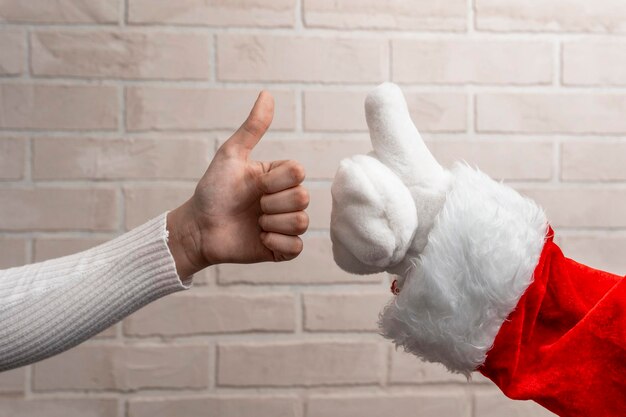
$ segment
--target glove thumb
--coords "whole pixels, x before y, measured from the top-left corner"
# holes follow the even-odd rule
[[[367,123],[369,128],[372,145],[378,159],[388,167],[409,186],[418,183],[430,183],[437,182],[444,174],[444,170],[429,151],[410,117],[406,101],[399,87],[392,83],[383,83],[370,92],[365,101],[365,110]]]

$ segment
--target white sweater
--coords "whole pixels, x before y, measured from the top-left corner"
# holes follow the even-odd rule
[[[0,271],[0,371],[22,366],[62,352],[80,343],[105,329],[147,304],[165,295],[188,288],[190,283],[181,281],[177,274],[174,261],[167,244],[166,212],[158,217],[115,239],[81,253],[47,261]]]

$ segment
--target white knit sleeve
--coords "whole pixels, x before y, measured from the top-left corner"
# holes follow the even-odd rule
[[[62,352],[84,341],[154,300],[171,293],[189,288],[189,282],[182,282],[177,273],[174,261],[167,244],[166,212],[158,217],[115,239],[83,252],[61,258],[0,271],[0,371],[22,366]]]

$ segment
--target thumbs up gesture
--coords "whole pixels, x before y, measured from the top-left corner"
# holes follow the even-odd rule
[[[307,231],[309,220],[305,210],[309,201],[308,192],[301,184],[305,177],[304,168],[298,162],[289,160],[266,162],[250,160],[249,155],[271,124],[274,110],[274,99],[267,91],[261,91],[247,119],[241,126],[217,151],[206,172],[197,185],[194,195],[184,204],[168,214],[169,245],[176,262],[179,275],[186,277],[210,265],[221,263],[250,263],[266,261],[283,261],[295,258],[303,250],[303,241],[297,236]]]
[[[450,180],[450,174],[441,167],[429,151],[411,120],[402,92],[396,84],[384,83],[370,93],[365,102],[366,119],[369,127],[373,151],[367,155],[357,155],[342,161],[334,180],[332,188],[333,202],[331,229],[334,256],[338,265],[347,271],[360,274],[374,273],[384,271],[399,274],[401,279],[404,272],[411,267],[411,258],[417,257],[423,250],[435,218],[443,205]]]
[[[376,88],[366,99],[365,108],[373,149],[368,155],[356,155],[341,162],[332,186],[331,236],[335,261],[341,268],[352,273],[365,274],[387,271],[397,276],[393,299],[381,312],[379,324],[382,334],[404,349],[428,361],[441,362],[452,371],[468,375],[483,363],[500,327],[532,280],[533,270],[538,261],[546,234],[547,222],[543,211],[535,204],[508,187],[465,165],[459,163],[450,171],[443,169],[428,150],[410,119],[406,103],[397,85],[386,83]]]

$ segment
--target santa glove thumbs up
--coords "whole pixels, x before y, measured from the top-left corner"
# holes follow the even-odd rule
[[[406,104],[398,86],[383,83],[366,98],[366,114],[374,152],[367,156],[357,156],[342,162],[333,186],[333,209],[331,219],[331,234],[335,259],[342,268],[356,272],[384,270],[398,275],[394,298],[381,313],[379,322],[382,334],[406,350],[429,361],[441,362],[450,369],[467,375],[483,363],[500,327],[530,283],[542,249],[547,228],[545,215],[539,207],[510,188],[463,164],[456,164],[451,171],[444,170],[429,152],[410,119]]]
[[[359,155],[342,161],[333,183],[333,208],[331,218],[331,235],[335,260],[340,267],[352,273],[371,273],[383,271],[401,274],[412,265],[410,258],[416,257],[426,244],[428,233],[445,198],[448,174],[437,162],[429,151],[411,120],[406,102],[398,86],[385,82],[370,93],[365,102],[365,112],[374,151],[367,156]]]

